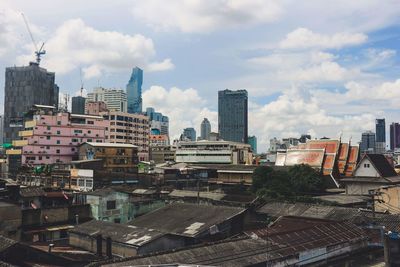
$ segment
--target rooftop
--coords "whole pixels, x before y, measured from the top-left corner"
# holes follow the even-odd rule
[[[131,245],[137,247],[139,247],[166,234],[156,230],[134,226],[130,225],[120,224],[103,221],[92,220],[88,222],[78,225],[72,230],[69,231],[72,233],[94,237],[101,234],[103,238],[111,237],[113,241],[119,242]]]
[[[336,203],[340,205],[346,205],[359,204],[366,203],[371,198],[364,196],[357,195],[339,194],[329,194],[331,195],[327,195],[317,196],[313,198],[319,199],[324,201]]]
[[[390,164],[389,162],[383,154],[365,154],[363,158],[368,158],[382,177],[390,177],[397,176],[397,174],[394,169]],[[360,163],[362,161],[361,159]]]
[[[40,187],[21,187],[20,190],[20,195],[23,197],[34,197],[43,196],[45,195],[45,191]]]
[[[194,237],[203,232],[208,231],[211,226],[218,224],[244,212],[246,209],[241,208],[222,206],[204,205],[200,205],[184,203],[174,203],[156,210],[134,219],[129,224],[141,227],[156,229],[165,232],[190,237]]]
[[[198,194],[198,192],[197,191],[181,190],[174,190],[167,196],[171,197],[182,198],[197,198]],[[205,199],[217,200],[221,200],[227,195],[223,193],[209,192],[199,192],[199,197]]]
[[[0,253],[4,251],[10,247],[18,243],[17,241],[7,238],[1,235],[0,236]]]

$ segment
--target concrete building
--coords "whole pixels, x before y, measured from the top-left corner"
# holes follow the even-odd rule
[[[132,219],[129,213],[130,206],[129,199],[130,198],[129,194],[122,192],[116,191],[112,189],[105,188],[86,193],[86,201],[91,207],[91,214],[95,220],[106,221],[116,223],[126,223]]]
[[[75,96],[73,97],[72,98],[72,108],[71,113],[74,114],[85,114],[85,104],[86,98],[81,96]]]
[[[143,70],[137,67],[136,67],[134,68],[133,68],[131,76],[128,83],[126,87],[126,90],[128,102],[128,113],[142,113],[142,92],[143,74]]]
[[[375,153],[375,133],[372,132],[372,131],[368,131],[363,133],[362,134],[360,146],[360,152],[363,153]]]
[[[345,185],[346,193],[352,195],[370,195],[370,190],[374,190],[382,186],[386,186],[391,185],[400,184],[400,178],[383,154],[364,154],[363,158],[362,158],[354,171],[354,176],[342,179],[341,182]]]
[[[149,117],[151,134],[156,135],[165,135],[169,136],[169,118],[161,113],[159,112],[155,112],[154,108],[150,107],[146,109],[145,115]]]
[[[98,115],[102,112],[107,112],[109,111],[105,102],[101,101],[96,101],[98,102],[89,101],[91,102],[86,101],[85,106],[85,113],[87,114],[94,115]]]
[[[60,163],[69,163],[73,160],[78,158],[78,147],[81,143],[88,142],[105,142],[105,123],[102,117],[86,115],[63,113],[44,113],[41,111],[33,111],[32,119],[25,121],[25,130],[18,132],[22,140],[13,140],[14,147],[21,147],[20,151],[22,155],[22,165],[36,165]]]
[[[96,87],[98,88],[94,88],[93,92],[89,93],[88,93],[86,102],[96,102],[101,101],[106,103],[108,109],[111,111],[127,112],[127,96],[124,90],[120,89],[108,89],[100,87]],[[85,113],[87,113],[87,110],[85,110]]]
[[[106,171],[110,172],[125,173],[137,173],[138,157],[137,159],[138,150],[137,146],[130,144],[104,143],[86,142],[81,144],[79,148],[79,160],[92,161],[98,160],[98,161],[102,160],[102,168]]]
[[[206,118],[204,118],[201,124],[201,134],[200,139],[203,140],[209,140],[210,135],[211,131],[211,125],[208,119]]]
[[[221,139],[228,141],[246,143],[247,145],[248,139],[248,94],[246,90],[241,90],[233,91],[226,89],[218,92],[218,130]]]
[[[386,149],[386,135],[385,120],[384,118],[382,119],[376,119],[375,123],[376,127],[376,133],[375,152],[379,154],[385,153]]]
[[[393,122],[390,126],[390,149],[393,151],[397,149],[395,148],[400,148],[400,124],[398,123]]]
[[[257,140],[256,136],[249,136],[248,139],[248,144],[250,144],[253,154],[257,154]]]
[[[196,132],[194,128],[190,127],[189,128],[185,128],[183,131],[182,138],[181,140],[186,141],[196,141]]]
[[[175,162],[194,163],[213,163],[236,164],[252,164],[252,154],[250,145],[241,143],[230,142],[226,141],[212,141],[202,140],[200,141],[195,141],[179,142],[177,147],[176,154]]]
[[[175,160],[175,149],[174,149],[170,146],[151,146],[150,149],[150,160],[154,161],[155,164],[158,164],[168,162],[174,162]]]
[[[150,147],[157,146],[169,146],[169,140],[167,135],[149,135]]]
[[[10,67],[6,68],[5,77],[4,112],[4,141],[8,143],[13,140],[17,139],[19,131],[23,129],[24,125],[24,114],[35,104],[45,105],[58,107],[58,87],[55,83],[55,73],[49,72],[35,63],[31,62],[29,66],[17,67]]]
[[[0,115],[0,144],[3,144],[4,130],[4,115]]]
[[[121,112],[117,112],[109,111],[111,112],[100,113],[107,122],[106,138],[107,142],[114,143],[126,144],[130,144],[134,145],[138,147],[138,155],[140,161],[148,161],[149,157],[149,137],[150,133],[149,126],[149,121],[147,116],[140,114],[133,114]]]

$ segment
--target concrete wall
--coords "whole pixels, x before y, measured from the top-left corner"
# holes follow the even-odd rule
[[[380,195],[379,199],[383,200],[383,203],[377,201],[375,202],[376,208],[379,211],[388,211],[393,214],[400,214],[400,186],[394,186],[390,187],[384,187],[379,189],[378,191]]]
[[[361,195],[368,195],[369,190],[376,189],[383,185],[382,184],[370,183],[352,183],[348,182],[347,184],[346,182],[346,194]]]

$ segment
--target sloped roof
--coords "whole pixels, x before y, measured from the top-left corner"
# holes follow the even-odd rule
[[[140,227],[150,228],[162,231],[168,233],[190,237],[194,237],[205,231],[208,231],[211,226],[216,225],[244,212],[246,210],[242,208],[223,206],[205,205],[201,205],[185,203],[175,203],[150,212],[135,219],[128,224]]]
[[[20,195],[23,197],[32,197],[43,196],[45,195],[45,191],[40,187],[21,187],[20,190]]]
[[[374,166],[377,171],[379,172],[382,177],[390,177],[397,176],[397,174],[394,169],[390,164],[389,162],[383,154],[365,154],[364,158],[365,157],[367,157],[371,162]]]
[[[123,243],[137,247],[141,246],[153,240],[157,239],[165,234],[159,231],[130,225],[120,224],[103,221],[93,220],[76,226],[69,232],[82,235],[87,235],[95,238],[97,235],[101,234],[103,238],[110,237],[114,241]]]
[[[10,247],[18,243],[17,241],[10,239],[1,235],[0,236],[0,252],[2,252],[9,248]]]

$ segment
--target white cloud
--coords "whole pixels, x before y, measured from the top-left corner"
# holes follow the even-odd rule
[[[184,128],[190,127],[194,127],[198,137],[200,134],[200,125],[203,118],[209,118],[213,131],[217,131],[217,113],[207,108],[207,103],[198,93],[198,91],[192,88],[186,89],[181,89],[173,87],[168,90],[160,86],[151,86],[149,89],[143,92],[143,102],[145,107],[154,107],[156,111],[161,112],[165,115],[169,116],[170,120],[170,136],[174,139],[178,138],[183,131]]]
[[[323,49],[332,48],[338,49],[346,46],[350,46],[359,45],[363,43],[367,40],[367,35],[360,33],[348,33],[344,32],[338,33],[331,35],[315,33],[310,30],[306,28],[299,28],[287,34],[285,39],[280,42],[280,48],[287,49],[319,48]]]
[[[272,0],[249,0],[245,1],[239,0],[216,0],[212,1],[192,0],[170,0],[167,2],[161,2],[157,0],[147,0],[145,1],[135,1],[133,5],[133,14],[136,19],[158,30],[166,30],[177,29],[183,32],[210,32],[218,30],[222,28],[229,28],[240,27],[275,21],[282,15],[282,9],[278,1]]]
[[[108,71],[113,72],[128,69],[134,66],[138,66],[147,71],[158,71],[171,69],[174,66],[170,59],[165,59],[161,62],[153,61],[156,54],[155,48],[152,40],[140,34],[132,35],[128,35],[113,31],[99,31],[85,24],[83,20],[79,19],[73,19],[64,22],[55,32],[46,43],[45,47],[48,53],[43,59],[42,64],[45,67],[60,74],[65,74],[82,65],[85,78],[88,79],[101,76],[104,72]],[[31,56],[27,55],[19,57],[19,63],[26,63]]]

